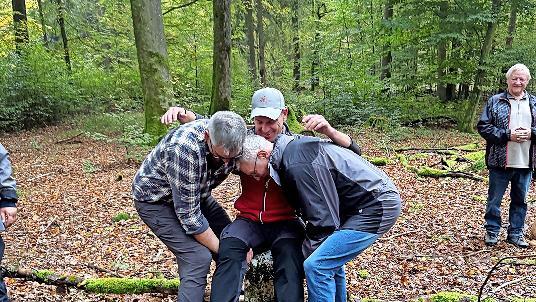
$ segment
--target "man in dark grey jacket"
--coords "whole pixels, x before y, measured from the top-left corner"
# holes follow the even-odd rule
[[[1,224],[2,229],[9,227],[17,220],[17,211],[16,204],[17,200],[16,185],[15,179],[12,176],[12,169],[7,150],[0,143],[0,217],[2,225]],[[8,301],[6,286],[3,280],[3,276],[0,274],[0,302]],[[0,236],[0,261],[3,259],[5,245],[3,240]]]
[[[346,301],[346,290],[344,265],[362,252],[393,226],[401,211],[401,199],[396,187],[386,174],[355,153],[318,138],[280,135],[273,144],[259,136],[248,136],[244,144],[243,155],[240,159],[240,170],[247,175],[259,178],[269,175],[287,192],[289,201],[295,201],[294,205],[306,223],[306,238],[303,244],[303,250],[305,258],[304,267],[307,283],[309,301]]]

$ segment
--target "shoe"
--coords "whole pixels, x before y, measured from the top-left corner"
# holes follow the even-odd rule
[[[507,238],[507,242],[516,246],[516,247],[523,248],[528,248],[529,246],[529,245],[524,239],[522,235],[518,235],[514,236],[508,236]]]
[[[486,232],[485,238],[484,240],[486,245],[489,246],[495,246],[498,242],[498,234],[494,233]]]

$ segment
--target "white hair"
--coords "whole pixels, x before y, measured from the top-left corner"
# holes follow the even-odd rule
[[[527,76],[527,80],[530,80],[531,78],[530,72],[527,66],[523,64],[519,63],[518,63],[514,65],[506,72],[506,79],[510,79],[512,73],[516,72],[516,71],[525,73]]]
[[[246,163],[244,162],[253,162],[256,158],[259,150],[266,150],[271,149],[272,143],[261,136],[257,135],[247,135],[244,141],[243,148],[243,153],[238,162]]]
[[[239,154],[242,148],[247,130],[246,125],[242,117],[235,113],[228,111],[220,111],[213,114],[208,123],[208,130],[212,144],[223,147],[225,151],[225,155],[234,154]]]

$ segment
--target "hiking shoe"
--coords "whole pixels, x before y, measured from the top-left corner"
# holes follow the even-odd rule
[[[494,233],[486,232],[485,238],[484,240],[486,245],[489,246],[495,246],[498,242],[498,234]]]
[[[515,236],[508,236],[507,238],[507,242],[516,246],[516,247],[523,248],[528,248],[529,246],[529,245],[524,239],[522,235],[519,235]]]

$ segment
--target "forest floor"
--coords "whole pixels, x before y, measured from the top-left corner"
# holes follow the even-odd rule
[[[9,266],[17,265],[21,268],[49,270],[59,273],[88,277],[110,276],[110,272],[132,277],[178,277],[175,260],[166,248],[149,230],[138,217],[131,199],[131,181],[140,163],[128,158],[126,146],[103,140],[95,140],[83,135],[61,143],[73,133],[71,126],[64,125],[17,133],[2,135],[1,142],[10,151],[20,194],[18,222],[2,235],[7,245],[3,264]],[[404,133],[389,135],[370,130],[354,131],[352,135],[361,146],[365,155],[390,157],[390,162],[382,168],[398,186],[404,201],[402,214],[394,228],[346,267],[349,294],[354,298],[375,298],[385,301],[405,301],[443,291],[458,291],[476,295],[492,266],[502,257],[536,253],[536,246],[523,250],[506,243],[503,229],[500,243],[491,249],[483,244],[483,214],[487,192],[486,182],[460,178],[423,178],[403,167],[393,150],[400,147],[431,148],[444,148],[475,142],[483,143],[479,136],[463,134],[451,130],[407,129]],[[157,294],[130,295],[92,294],[75,289],[60,291],[54,286],[10,278],[6,279],[12,301],[175,301],[176,297]],[[509,297],[536,297],[536,268],[533,256],[532,262],[518,260],[504,266],[493,274],[484,291],[488,295],[501,299]],[[236,177],[231,177],[213,193],[233,214],[232,202],[239,195],[240,189]],[[528,222],[536,222],[535,191],[534,184],[530,189]],[[132,219],[113,223],[112,218],[121,212],[129,213]],[[425,161],[432,162],[442,159],[433,154]],[[507,222],[507,206],[502,217]]]

